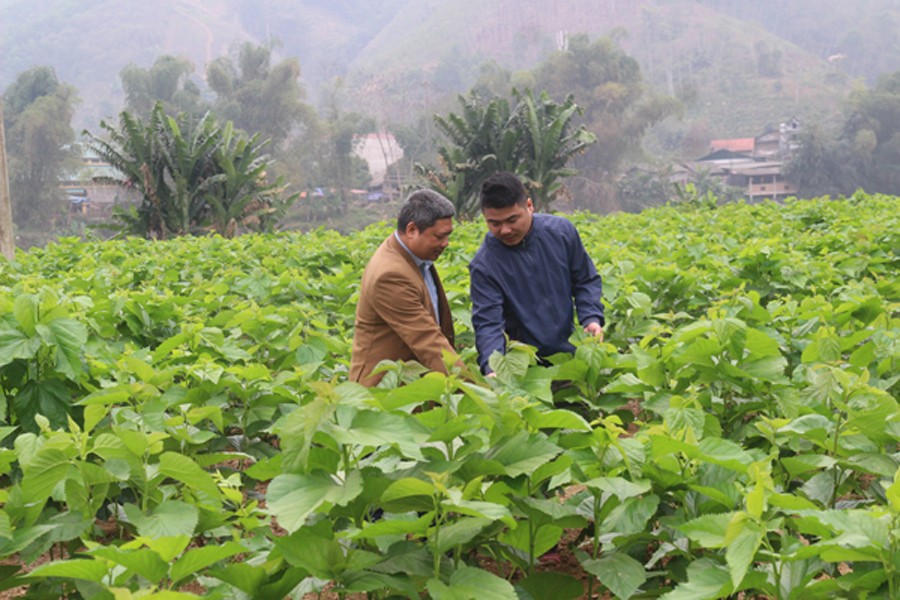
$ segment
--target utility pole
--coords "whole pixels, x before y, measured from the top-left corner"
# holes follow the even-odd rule
[[[9,189],[4,128],[3,119],[3,108],[2,99],[0,99],[0,253],[8,260],[13,261],[15,253],[15,248],[13,236],[13,226],[11,212],[11,203]]]

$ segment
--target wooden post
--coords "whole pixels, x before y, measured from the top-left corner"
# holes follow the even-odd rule
[[[0,99],[0,253],[8,260],[14,260],[15,248],[13,233],[13,227],[11,211],[11,203],[9,190],[3,117],[3,108],[2,99]]]

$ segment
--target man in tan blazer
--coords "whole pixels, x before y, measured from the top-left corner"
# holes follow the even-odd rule
[[[416,360],[431,370],[447,372],[443,358],[444,350],[456,355],[453,347],[454,331],[449,305],[433,263],[448,245],[453,226],[454,207],[448,199],[431,190],[419,190],[409,195],[400,211],[396,230],[377,249],[363,273],[356,315],[349,379],[371,387],[382,379],[383,373],[370,375],[381,360]]]

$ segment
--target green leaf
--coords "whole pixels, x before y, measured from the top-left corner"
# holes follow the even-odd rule
[[[699,444],[699,448],[702,458],[706,461],[740,473],[746,473],[749,466],[754,460],[751,454],[749,453],[736,443],[726,439],[713,437],[711,438],[704,438]]]
[[[13,540],[13,532],[10,519],[8,514],[0,508],[0,539]]]
[[[623,500],[649,492],[651,488],[651,482],[648,480],[631,481],[620,477],[600,477],[602,478],[593,479],[583,484],[588,488],[596,491],[605,492],[617,497],[618,499]]]
[[[350,424],[345,428],[333,425],[328,431],[332,438],[339,444],[351,446],[395,446],[407,457],[418,460],[424,460],[421,451],[422,446],[428,438],[428,432],[414,418],[395,414],[365,410],[357,413]]]
[[[308,517],[315,511],[326,503],[344,505],[362,492],[361,474],[353,470],[344,483],[326,475],[281,475],[272,480],[268,488],[267,497],[269,509],[276,517],[280,525],[291,534],[304,525]]]
[[[579,513],[577,507],[562,503],[557,499],[525,497],[517,500],[517,505],[528,517],[534,523],[553,523],[568,528],[583,528],[587,524]]]
[[[278,537],[274,539],[274,543],[289,564],[305,569],[312,575],[321,579],[338,579],[347,568],[347,560],[344,549],[340,543],[333,539],[333,534],[330,529],[328,521],[323,521],[311,527],[303,527],[287,537]]]
[[[436,490],[434,484],[419,479],[411,478],[404,478],[394,482],[386,489],[382,495],[382,501],[389,502],[411,497],[416,496],[425,496],[430,498],[435,494]]]
[[[30,579],[36,579],[54,577],[100,582],[108,575],[107,567],[100,561],[84,559],[72,559],[61,561],[53,562],[38,566],[25,576]]]
[[[187,552],[172,565],[170,576],[172,583],[176,584],[185,578],[195,574],[220,561],[248,550],[237,542],[229,541],[219,545],[213,545],[192,549]]]
[[[227,583],[248,594],[253,595],[265,584],[268,576],[264,567],[260,566],[251,565],[244,562],[235,562],[228,565],[220,569],[207,570],[206,575]]]
[[[162,558],[163,562],[170,563],[186,549],[192,540],[191,536],[183,535],[178,536],[160,537],[153,537],[153,538],[141,536],[135,539],[136,541],[142,543]]]
[[[627,499],[613,509],[603,522],[600,529],[605,533],[615,533],[621,535],[631,535],[643,532],[647,526],[650,519],[654,517],[659,503],[659,498],[655,494],[644,497],[635,497]]]
[[[728,565],[732,583],[735,588],[739,587],[761,544],[763,532],[749,521],[744,521],[742,530],[728,544],[726,551],[726,561]]]
[[[680,584],[672,591],[661,596],[659,600],[717,600],[729,595],[733,589],[729,572],[722,566],[707,559],[702,559],[692,563],[688,568],[688,582]]]
[[[391,390],[377,402],[386,410],[393,410],[414,404],[420,404],[428,401],[440,399],[446,386],[445,378],[437,377],[435,373],[430,373],[406,385]]]
[[[453,572],[447,586],[434,579],[428,581],[427,586],[429,592],[435,600],[439,600],[449,598],[455,600],[518,600],[513,586],[507,581],[498,577],[487,571],[472,567],[464,566]]]
[[[437,548],[437,552],[444,553],[458,546],[464,545],[473,539],[490,524],[494,522],[493,519],[481,517],[462,517],[449,525],[445,526],[440,529],[439,544]]]
[[[590,426],[584,418],[574,412],[567,410],[554,410],[546,411],[530,408],[523,411],[523,415],[528,423],[533,427],[540,429],[569,429],[579,431],[591,431]]]
[[[780,348],[777,340],[762,331],[752,328],[746,328],[745,350],[749,352],[752,357],[781,357]]]
[[[784,373],[787,366],[787,360],[779,356],[777,357],[766,357],[758,360],[748,361],[741,364],[742,369],[754,378],[761,381],[774,382],[781,382],[784,378]]]
[[[43,447],[37,453],[24,467],[22,485],[24,500],[29,503],[41,503],[48,498],[57,484],[65,479],[71,465],[69,456],[60,449],[52,447]]]
[[[160,456],[159,465],[160,474],[170,477],[186,485],[193,490],[199,493],[200,499],[206,504],[216,508],[221,506],[221,493],[212,477],[198,465],[190,457],[173,452],[165,452]]]
[[[88,552],[92,555],[103,558],[118,564],[148,580],[151,584],[158,585],[166,578],[169,568],[169,564],[154,551],[148,548],[132,549],[125,549],[112,546],[94,548]]]
[[[448,510],[470,516],[488,518],[494,520],[503,520],[511,525],[513,521],[508,509],[503,505],[491,502],[468,500],[445,500],[442,505]]]
[[[45,343],[56,349],[56,368],[70,379],[75,379],[82,370],[81,358],[87,338],[87,330],[84,325],[72,319],[60,318],[45,324],[37,325],[36,329]]]
[[[21,426],[27,431],[36,432],[38,428],[34,418],[39,414],[49,419],[51,428],[61,428],[66,427],[71,409],[71,394],[64,381],[57,379],[47,380],[29,380],[13,400],[13,408]]]
[[[20,327],[24,330],[26,334],[31,335],[35,334],[35,328],[38,322],[39,308],[38,298],[32,294],[20,294],[15,297],[13,305],[13,314]]]
[[[351,539],[370,539],[388,535],[400,535],[409,536],[413,535],[424,536],[433,519],[433,513],[426,513],[417,519],[406,515],[387,516],[373,523],[366,523],[362,529],[348,536]]]
[[[604,554],[600,559],[591,559],[584,561],[582,565],[586,571],[596,576],[600,582],[618,598],[626,600],[635,594],[647,578],[643,565],[633,558],[621,552],[616,552],[609,554]]]
[[[534,433],[530,434],[524,431],[520,431],[516,435],[490,450],[486,455],[487,460],[495,460],[504,466],[506,473],[513,478],[522,474],[532,472],[544,464],[554,459],[563,450],[548,439],[545,435]]]
[[[526,558],[533,545],[535,559],[552,550],[562,537],[564,531],[562,527],[554,525],[541,525],[532,536],[527,522],[520,521],[517,527],[503,532],[500,537],[500,541],[520,551]]]
[[[725,546],[725,539],[728,526],[732,519],[735,513],[716,513],[718,514],[704,515],[691,520],[678,526],[678,529],[692,540],[698,543],[705,548],[720,548]]]
[[[199,520],[199,511],[197,507],[179,500],[166,500],[158,505],[149,516],[143,515],[137,506],[130,504],[126,504],[124,510],[129,519],[137,528],[140,535],[152,538],[183,536],[193,537],[196,528]]]
[[[892,484],[885,490],[885,495],[889,502],[891,507],[895,514],[900,513],[900,468],[895,473]]]
[[[510,340],[505,354],[497,352],[490,356],[488,361],[491,369],[497,376],[500,381],[510,384],[523,377],[527,374],[528,367],[533,361],[535,350],[524,345]]]
[[[14,360],[19,359],[32,359],[41,347],[41,342],[40,338],[36,337],[31,338],[17,329],[0,329],[0,367],[10,363]]]
[[[547,599],[560,600],[576,600],[584,595],[584,587],[579,581],[565,574],[550,572],[536,572],[521,580],[515,586],[521,600],[543,600]]]

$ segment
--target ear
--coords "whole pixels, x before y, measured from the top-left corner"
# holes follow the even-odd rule
[[[406,226],[405,232],[404,232],[406,236],[412,236],[418,233],[418,228],[414,222],[410,221]]]
[[[532,199],[529,197],[526,202],[526,208],[529,212],[533,212],[534,210]]]

